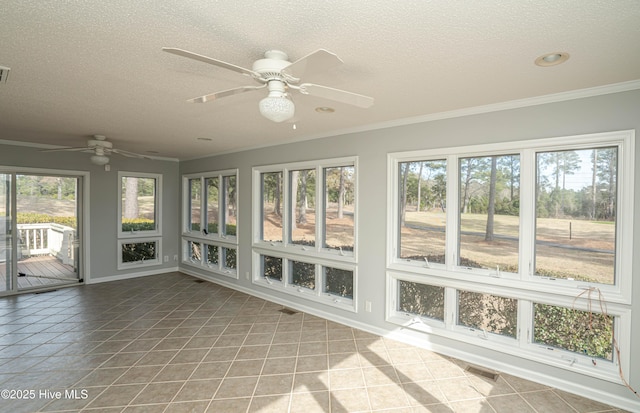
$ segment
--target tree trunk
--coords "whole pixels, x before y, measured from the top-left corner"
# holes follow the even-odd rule
[[[124,218],[129,219],[135,219],[139,217],[138,198],[138,178],[134,177],[125,177],[125,187]]]
[[[343,169],[341,166],[340,171],[339,187],[338,202],[338,219],[342,219],[344,215],[344,205],[345,191],[344,176]]]
[[[308,203],[307,196],[307,171],[302,171],[301,179],[300,184],[300,200],[298,217],[298,221],[301,225],[307,223],[306,215],[306,211]]]
[[[409,169],[409,164],[405,162],[405,168],[402,172],[402,189],[401,196],[400,225],[405,226],[406,209],[407,203],[407,184]]]
[[[274,208],[274,212],[276,216],[280,216],[282,215],[281,208],[281,199],[282,187],[281,189],[282,181],[282,177],[280,173],[279,172],[276,176],[275,197]]]
[[[493,241],[494,237],[494,222],[496,194],[497,168],[497,157],[492,155],[491,160],[491,173],[490,180],[489,199],[487,215],[486,231],[485,236],[485,241]]]
[[[598,150],[594,148],[593,157],[592,183],[591,200],[591,219],[595,220],[597,213],[596,206],[597,208],[597,172],[598,166],[597,168],[598,158]]]
[[[296,230],[296,211],[297,199],[298,185],[299,171],[292,171],[291,174],[291,202],[290,209],[291,207],[290,213],[291,217],[290,222],[291,220],[291,231]]]
[[[419,173],[418,172],[417,192],[417,212],[420,212],[421,208],[420,209],[421,201],[421,183],[423,167],[423,162],[420,162]]]

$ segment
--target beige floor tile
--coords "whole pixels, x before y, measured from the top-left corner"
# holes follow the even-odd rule
[[[144,384],[134,384],[132,385],[127,385],[111,386],[107,388],[90,403],[86,406],[93,408],[98,408],[110,406],[127,406],[138,394],[141,391],[146,387]]]
[[[483,398],[482,394],[476,390],[467,377],[463,377],[459,378],[438,380],[435,381],[438,386],[449,402],[466,401],[464,400],[478,399]]]
[[[179,382],[166,382],[152,383],[148,385],[133,399],[132,404],[144,404],[157,403],[170,402],[182,387],[185,383],[181,381]]]
[[[259,396],[252,399],[247,413],[278,413],[287,412],[289,407],[291,395],[287,393],[286,395],[268,396]]]
[[[312,356],[298,357],[296,369],[296,372],[323,371],[328,369],[328,365],[327,356],[321,355],[323,356]]]
[[[372,410],[379,410],[403,407],[408,407],[409,403],[402,387],[400,384],[390,384],[392,385],[374,386],[368,386],[367,390]]]
[[[207,413],[238,412],[246,412],[248,408],[251,401],[251,397],[239,398],[220,400],[212,400],[206,411]]]
[[[332,413],[341,413],[361,411],[369,411],[370,409],[368,394],[366,388],[360,389],[352,389],[331,391],[330,396],[330,407]]]
[[[186,380],[189,379],[198,365],[197,363],[185,363],[183,364],[170,364],[162,368],[161,370],[151,381],[155,382],[176,381]]]
[[[233,398],[250,397],[252,396],[259,377],[257,375],[252,377],[238,377],[224,378],[215,395],[215,399]]]
[[[549,413],[571,411],[572,409],[569,404],[562,399],[551,390],[542,390],[544,391],[539,391],[523,393],[521,395],[535,410],[538,413]]]
[[[329,373],[329,381],[331,391],[336,390],[354,388],[358,388],[365,387],[365,384],[362,370],[359,368],[355,369],[351,369],[331,370]]]
[[[293,374],[284,374],[282,375],[263,375],[259,378],[254,395],[256,396],[289,394],[291,392],[294,376]]]
[[[327,390],[329,389],[329,372],[323,372],[297,373],[294,376],[294,384],[293,391],[294,393],[303,392],[311,392]]]
[[[523,413],[536,413],[533,409],[520,395],[516,394],[510,394],[512,395],[491,396],[486,399],[496,412],[497,413],[510,413],[514,412]]]
[[[329,404],[329,391],[321,391],[319,392],[312,392],[296,393],[292,394],[290,413],[325,413],[330,411]]]
[[[231,361],[226,361],[222,362],[206,362],[198,364],[192,374],[190,378],[193,379],[201,379],[222,378],[225,376],[228,370],[231,365]],[[164,371],[159,375],[165,378],[170,377],[170,372],[168,372],[166,377],[163,376]],[[164,369],[171,368],[169,366]]]
[[[163,413],[204,413],[209,405],[209,401],[192,401],[190,402],[174,402],[167,405],[166,410],[163,411]],[[157,409],[149,411],[149,413],[154,413],[160,411],[161,407],[160,405]],[[129,413],[126,409],[123,413]]]
[[[397,375],[394,367],[389,365],[390,366],[367,367],[362,369],[366,385],[369,386],[374,386],[395,384],[400,382]]]
[[[435,381],[427,381],[425,382],[419,382],[403,383],[402,385],[410,405],[413,406],[429,405],[433,404],[448,403],[446,398]]]
[[[270,375],[275,374],[279,374],[294,373],[296,366],[297,358],[293,357],[284,357],[280,358],[266,359],[262,370],[262,374]]]
[[[175,396],[173,402],[203,400],[211,400],[214,396],[222,380],[220,379],[207,379],[205,380],[190,380],[184,384],[184,385]]]

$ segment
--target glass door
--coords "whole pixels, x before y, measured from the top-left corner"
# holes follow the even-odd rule
[[[26,174],[16,174],[15,188],[16,208],[16,249],[15,256],[17,272],[15,277],[18,291],[53,287],[63,284],[76,283],[80,281],[79,229],[81,177]]]
[[[14,283],[12,267],[12,224],[11,201],[11,180],[12,176],[10,174],[0,173],[0,294],[8,291],[12,291]]]

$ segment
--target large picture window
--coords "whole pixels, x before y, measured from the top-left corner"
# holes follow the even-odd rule
[[[257,167],[253,169],[254,233],[253,245],[254,253],[254,282],[292,294],[300,294],[304,297],[342,307],[355,308],[354,294],[356,282],[357,216],[357,158],[334,159]]]
[[[237,170],[216,171],[183,176],[184,217],[183,222],[183,247],[182,262],[191,265],[220,274],[237,278],[237,227],[238,223],[237,212]]]
[[[633,247],[633,182],[634,132],[625,131],[610,133],[389,154],[389,226],[387,284],[388,320],[403,326],[446,336],[616,381],[619,364],[628,363],[628,344],[619,355],[613,344],[628,339],[630,328],[628,315],[632,306],[631,287]],[[619,219],[620,215],[626,218],[623,226]]]

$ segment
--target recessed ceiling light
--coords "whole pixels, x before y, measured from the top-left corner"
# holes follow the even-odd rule
[[[546,54],[539,57],[535,60],[535,64],[542,67],[546,67],[551,66],[558,65],[568,60],[570,56],[567,52],[555,52],[553,53]]]
[[[210,138],[206,138],[201,137],[197,138],[196,139],[196,140],[201,141],[211,141],[214,139]]]
[[[316,107],[315,110],[316,112],[321,113],[334,113],[335,111],[335,109],[330,107]]]

